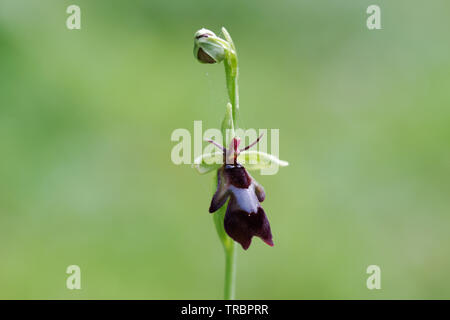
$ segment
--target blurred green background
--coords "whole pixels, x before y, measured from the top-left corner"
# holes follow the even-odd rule
[[[130,299],[222,299],[224,256],[208,210],[213,175],[201,176],[187,165],[175,166],[170,159],[172,131],[177,128],[193,129],[193,120],[203,120],[203,128],[218,127],[223,116],[227,99],[222,65],[201,65],[192,57],[193,33],[204,26],[217,32],[225,25],[236,43],[240,60],[241,125],[250,128],[280,128],[280,157],[291,164],[272,177],[253,174],[264,186],[268,196],[263,205],[271,222],[275,245],[272,249],[256,238],[248,251],[238,250],[237,295],[238,299],[450,299],[450,200],[450,39],[449,1],[339,1],[327,0],[237,1],[170,1],[156,0],[124,1],[50,1],[0,0],[0,298],[43,299],[63,298]],[[66,268],[73,263],[82,267],[82,290],[66,290]],[[366,8],[373,3],[381,5],[382,30],[369,31],[366,26]],[[73,3],[82,7],[82,30],[66,29],[66,8]],[[381,266],[382,290],[366,289],[366,267],[372,264]]]

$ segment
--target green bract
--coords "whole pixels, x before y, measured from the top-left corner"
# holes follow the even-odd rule
[[[223,145],[227,146],[229,142],[235,137],[235,133],[234,128],[235,130],[233,119],[233,111],[231,103],[227,103],[225,115],[221,125],[221,129],[223,140]]]

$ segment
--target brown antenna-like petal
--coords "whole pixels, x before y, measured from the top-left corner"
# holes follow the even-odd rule
[[[227,149],[218,143],[212,140],[205,140],[208,142],[214,145],[220,149],[224,152],[228,151],[227,150]]]
[[[258,143],[262,137],[264,133],[262,133],[254,142],[242,149],[239,151],[244,151],[249,149]]]

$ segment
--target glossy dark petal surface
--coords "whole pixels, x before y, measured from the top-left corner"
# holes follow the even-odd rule
[[[218,170],[217,175],[218,185],[215,193],[213,197],[210,205],[209,212],[212,213],[216,211],[224,205],[228,198],[230,194],[230,193],[228,189],[228,183],[226,178],[224,175],[224,171],[223,167]]]
[[[251,243],[252,237],[255,236],[259,237],[266,243],[271,246],[273,246],[272,236],[269,222],[264,211],[261,207],[258,208],[257,213],[248,214],[247,212],[237,210],[233,212],[232,206],[228,206],[224,222],[225,230],[232,239],[240,243],[244,250],[248,249]],[[233,195],[230,200],[230,204],[233,200]]]
[[[265,198],[265,192],[263,187],[257,182],[252,177],[252,183],[254,184],[255,190],[256,195],[259,201],[259,202],[263,202]]]
[[[244,167],[240,165],[235,166],[227,165],[224,168],[224,174],[231,185],[232,185],[238,188],[248,188],[253,180],[251,178]]]

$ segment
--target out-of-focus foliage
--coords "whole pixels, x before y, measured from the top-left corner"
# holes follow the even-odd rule
[[[49,1],[1,0],[0,5],[0,298],[37,298],[216,299],[222,297],[223,251],[208,210],[213,180],[197,174],[190,166],[175,166],[170,160],[172,130],[179,128],[193,129],[193,120],[203,120],[204,129],[219,125],[227,99],[222,65],[201,65],[192,56],[193,33],[203,26],[217,32],[226,25],[238,49],[240,68],[240,127],[280,128],[280,158],[291,163],[274,176],[253,175],[266,189],[264,207],[271,222],[275,245],[272,249],[256,239],[248,252],[238,251],[237,299],[367,298],[448,298],[450,293],[450,212],[450,55],[448,1],[377,1],[382,10],[382,30],[370,31],[366,28],[366,9],[371,1],[253,1],[174,1],[152,0],[130,1]],[[82,267],[82,290],[67,291],[65,269],[73,263]],[[78,4],[82,11],[82,30],[66,30],[66,9],[69,4]],[[366,289],[366,268],[373,263],[382,269],[382,291]]]

